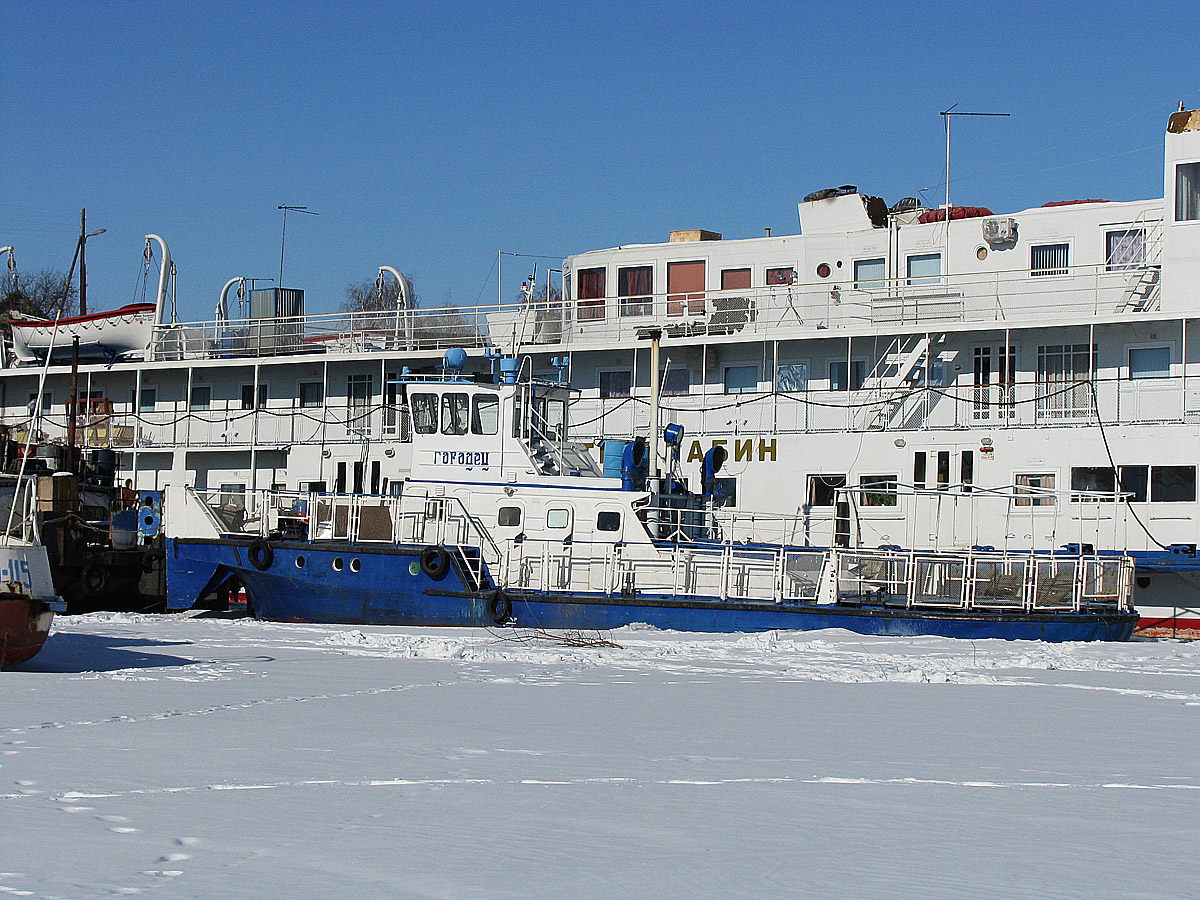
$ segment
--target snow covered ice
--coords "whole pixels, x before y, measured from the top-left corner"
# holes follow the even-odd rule
[[[286,625],[215,617],[99,614],[58,620],[43,653],[0,679],[0,897],[69,898],[138,895],[160,898],[736,898],[1173,898],[1196,895],[1200,871],[1200,644],[1165,641],[1110,645],[874,638],[844,632],[694,635],[633,628],[605,634],[610,644],[575,646],[513,631]]]

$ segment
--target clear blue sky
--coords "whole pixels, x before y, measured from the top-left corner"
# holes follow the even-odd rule
[[[408,3],[0,2],[4,152],[0,158],[0,245],[14,244],[20,269],[68,268],[83,206],[91,227],[108,230],[88,243],[89,307],[108,308],[137,300],[145,233],[165,236],[178,266],[181,318],[208,318],[228,277],[278,275],[281,204],[305,205],[321,216],[288,216],[286,284],[305,289],[309,312],[335,310],[350,282],[372,281],[381,263],[412,273],[423,303],[471,304],[496,297],[496,250],[556,256],[626,243],[665,240],[670,229],[709,228],[732,238],[797,231],[796,201],[811,190],[851,182],[892,202],[926,187],[931,205],[943,198],[944,108],[1009,112],[1009,119],[957,119],[954,128],[952,200],[1004,212],[1069,198],[1135,199],[1162,195],[1162,143],[1166,117],[1181,100],[1200,106],[1194,3],[728,3]],[[513,295],[533,260],[505,258],[505,295]]]

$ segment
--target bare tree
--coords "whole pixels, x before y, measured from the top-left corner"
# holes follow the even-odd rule
[[[24,315],[52,318],[60,314],[66,316],[73,315],[78,310],[78,292],[74,282],[68,284],[66,275],[56,270],[45,269],[18,275],[15,288],[0,299],[0,310],[7,319]]]
[[[381,284],[379,280],[348,285],[345,292],[346,298],[342,305],[342,310],[351,313],[396,311],[400,298],[400,288],[395,279],[389,278]],[[417,304],[415,295],[408,298],[408,305],[414,308]],[[406,275],[405,278],[411,288],[412,280],[411,276]]]

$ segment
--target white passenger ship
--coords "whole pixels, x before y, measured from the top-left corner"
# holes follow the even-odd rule
[[[1194,324],[1200,316],[1200,111],[1172,114],[1165,139],[1165,200],[1057,202],[1004,215],[969,207],[922,211],[913,201],[889,205],[848,187],[819,192],[799,204],[801,234],[729,240],[707,231],[675,231],[668,242],[584,252],[564,261],[564,299],[445,310],[402,306],[396,312],[305,316],[299,290],[251,291],[246,316],[229,316],[226,284],[216,322],[157,324],[147,347],[80,364],[76,410],[79,441],[88,449],[120,451],[119,474],[141,490],[183,486],[219,492],[232,510],[262,488],[388,495],[412,466],[405,372],[433,372],[447,346],[468,349],[468,371],[487,377],[504,365],[583,388],[571,411],[573,438],[589,442],[605,473],[618,478],[625,441],[650,429],[650,333],[662,331],[664,418],[684,426],[683,469],[698,482],[705,451],[724,445],[729,459],[715,478],[728,506],[782,513],[801,523],[800,540],[816,545],[1055,549],[1071,543],[1136,552],[1135,598],[1145,624],[1174,629],[1200,624],[1196,450],[1200,419],[1200,355]],[[33,437],[59,441],[67,435],[71,367],[54,359],[37,403],[38,370],[21,355],[0,372],[6,423],[25,422],[30,403],[41,411]],[[164,310],[171,266],[164,252],[157,309]],[[541,413],[550,427],[566,418],[549,403]]]

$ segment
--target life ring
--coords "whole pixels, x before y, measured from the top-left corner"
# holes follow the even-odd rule
[[[85,564],[80,574],[79,579],[81,594],[90,599],[98,599],[108,592],[110,581],[110,576],[107,568],[100,561],[92,560]]]
[[[249,546],[247,552],[247,556],[251,564],[260,571],[264,571],[272,566],[273,560],[273,548],[264,540],[260,538],[253,541]]]
[[[510,619],[512,609],[510,600],[501,590],[496,590],[489,598],[486,605],[486,610],[488,615],[497,625],[501,625]]]
[[[432,580],[439,581],[446,576],[450,568],[450,554],[441,546],[428,546],[421,551],[419,559],[421,571]]]

